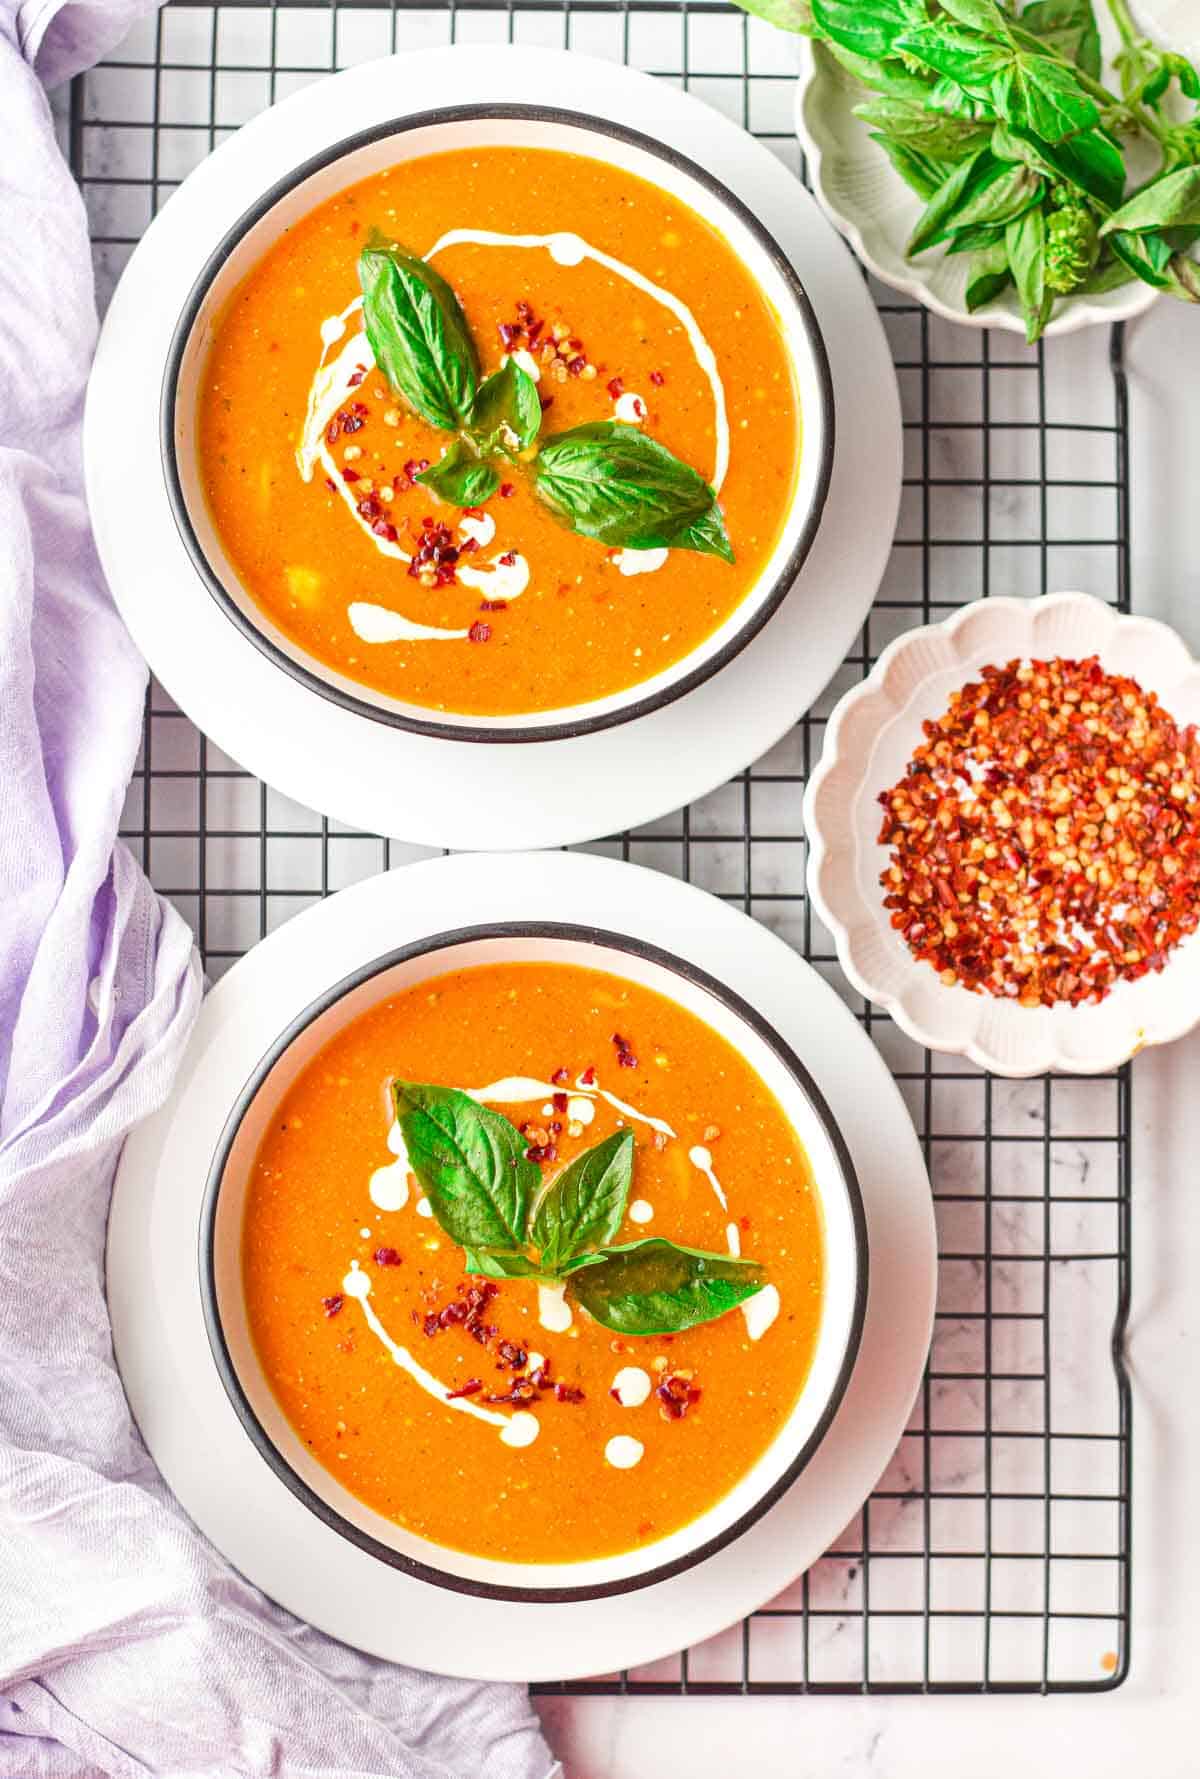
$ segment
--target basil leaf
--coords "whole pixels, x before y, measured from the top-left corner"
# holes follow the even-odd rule
[[[971,33],[951,29],[941,24],[926,24],[905,33],[895,41],[896,50],[923,63],[968,91],[987,97],[991,78],[1012,62],[1014,52],[1007,44],[991,42]]]
[[[1022,10],[1019,22],[1024,31],[1038,37],[1078,66],[1093,79],[1099,79],[1102,72],[1101,40],[1091,0],[1031,0]]]
[[[972,253],[992,247],[997,242],[1003,242],[1006,224],[977,224],[954,232],[946,243],[946,250],[948,254]]]
[[[854,106],[854,114],[895,141],[917,149],[926,155],[956,161],[982,146],[988,139],[989,131],[987,126],[926,109],[925,101],[882,96]]]
[[[542,1268],[522,1252],[482,1249],[477,1250],[467,1247],[464,1255],[464,1269],[467,1273],[500,1279],[516,1278],[525,1279],[541,1276]]]
[[[914,22],[924,17],[923,0],[812,0],[812,20],[834,43],[864,57],[881,59],[889,54],[898,36]]]
[[[1111,253],[1107,245],[1092,273],[1080,288],[1081,293],[1098,294],[1124,286],[1133,281],[1136,275],[1132,269]]]
[[[1120,204],[1124,191],[1125,165],[1120,149],[1104,131],[1097,129],[1082,132],[1059,143],[1052,143],[1035,139],[1023,128],[997,124],[991,138],[992,153],[1003,159],[1020,160],[1051,178],[1062,180],[1078,188],[1108,208]]]
[[[714,493],[706,481],[659,443],[636,428],[616,421],[590,422],[546,440],[534,464],[535,491],[549,509],[574,531],[609,545],[642,549],[675,547],[719,555],[732,562],[733,555]]]
[[[1139,234],[1115,232],[1105,238],[1113,253],[1136,277],[1157,289],[1168,290],[1174,287],[1171,269],[1172,252],[1169,245],[1158,233],[1148,232]]]
[[[994,0],[940,0],[941,10],[971,28],[984,33],[1006,35],[1008,21]]]
[[[1187,166],[1158,178],[1138,191],[1101,226],[1101,235],[1109,235],[1116,231],[1133,234],[1169,227],[1200,224],[1200,166]]]
[[[999,161],[985,148],[970,162],[964,163],[949,177],[927,207],[910,239],[907,251],[912,256],[945,239],[951,232],[976,224],[1004,224],[1022,212],[1038,195],[1042,181],[1024,164]]]
[[[611,1243],[623,1222],[633,1168],[634,1140],[632,1131],[624,1129],[581,1153],[555,1177],[537,1205],[531,1232],[531,1239],[540,1252],[544,1271],[553,1274],[582,1251]]]
[[[475,394],[478,374],[476,351],[467,321],[451,288],[431,266],[396,243],[374,232],[359,256],[358,266],[366,334],[379,367],[393,389],[425,420],[442,430],[455,431],[467,421]]]
[[[756,1294],[766,1282],[762,1267],[755,1262],[679,1246],[661,1238],[653,1238],[605,1251],[597,1262],[572,1275],[568,1289],[588,1313],[602,1325],[622,1335],[652,1335],[677,1332],[716,1319]]]
[[[928,105],[938,111],[976,121],[991,120],[993,113],[989,98],[971,94],[956,82],[946,77],[940,77],[929,91]]]
[[[972,260],[965,289],[965,299],[968,312],[973,313],[999,296],[1012,283],[1004,241],[1000,241],[975,253]]]
[[[1074,70],[1055,57],[1018,53],[993,78],[991,90],[995,109],[1006,122],[1019,127],[1025,127],[1047,142],[1056,143],[1076,132],[1093,128],[1100,122],[1100,112],[1095,100],[1083,90]]]
[[[944,162],[932,159],[877,132],[872,132],[871,137],[886,153],[894,168],[910,187],[927,203],[953,169]]]
[[[500,483],[500,476],[490,464],[479,459],[471,449],[460,440],[455,440],[445,451],[439,461],[415,477],[416,482],[429,489],[442,500],[459,507],[469,507],[480,505],[494,494]]]
[[[1027,342],[1033,343],[1041,334],[1053,303],[1053,293],[1047,293],[1045,279],[1045,220],[1043,211],[1036,207],[1008,224],[1005,240],[1007,256],[1025,317]]]
[[[536,385],[531,377],[510,358],[501,369],[485,380],[478,390],[472,411],[470,425],[483,450],[507,449],[512,452],[524,451],[536,438],[541,425],[542,409]]]
[[[411,1165],[442,1229],[457,1243],[477,1255],[483,1250],[513,1251],[524,1246],[529,1204],[542,1178],[536,1165],[525,1158],[525,1141],[509,1120],[453,1088],[397,1080],[392,1083],[392,1096]]]
[[[819,46],[821,51],[828,54],[849,73],[863,85],[881,94],[918,99],[930,93],[930,77],[923,72],[913,72],[898,58],[886,57],[881,60],[873,60],[831,41],[821,40]]]

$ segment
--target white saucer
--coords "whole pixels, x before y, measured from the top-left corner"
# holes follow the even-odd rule
[[[357,66],[296,93],[249,123],[195,170],[152,224],[126,270],[108,313],[91,380],[84,431],[89,500],[101,558],[126,624],[168,694],[226,753],[295,800],[366,830],[453,849],[555,846],[637,826],[695,800],[763,754],[804,713],[840,665],[870,607],[887,560],[898,511],[901,470],[901,414],[891,357],[869,293],[849,253],[801,185],[763,145],[701,102],[620,64],[529,46],[434,49]],[[690,695],[636,722],[577,739],[516,745],[478,745],[419,737],[342,710],[281,673],[240,634],[204,588],[175,529],[159,459],[159,398],[170,337],[189,290],[213,245],[265,189],[318,150],[374,123],[449,103],[546,101],[601,116],[649,133],[711,170],[755,212],[795,264],[816,312],[830,359],[836,406],[836,463],[821,529],[794,590],[768,625],[725,669]]]
[[[931,1333],[936,1281],[936,1245],[929,1185],[914,1129],[884,1063],[847,1008],[806,963],[766,929],[696,888],[638,867],[584,854],[512,854],[434,859],[368,880],[312,907],[256,946],[209,994],[169,1103],[128,1139],[118,1174],[108,1232],[108,1293],[117,1359],[132,1408],[150,1451],[187,1513],[239,1570],[280,1604],[341,1640],[387,1658],[457,1675],[526,1681],[583,1677],[643,1664],[714,1635],[769,1600],[828,1548],[877,1481],[900,1438],[919,1384]],[[416,939],[480,921],[565,918],[641,937],[714,974],[756,1006],[809,1067],[850,1148],[867,1213],[872,1272],[865,1325],[854,1375],[830,1431],[795,1485],[752,1529],[703,1564],[643,1591],[563,1605],[472,1600],[406,1575],[359,1550],[310,1514],[254,1450],[219,1381],[202,1319],[197,1252],[199,1210],[210,1158],[239,1090],[277,1033],[325,988],[375,956]]]

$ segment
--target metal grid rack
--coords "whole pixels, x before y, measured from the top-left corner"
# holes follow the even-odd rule
[[[550,1690],[678,1693],[1091,1691],[1119,1685],[1129,1667],[1131,1419],[1121,1348],[1130,1286],[1130,1075],[1008,1083],[922,1051],[850,990],[805,895],[801,792],[831,705],[893,635],[982,595],[1081,585],[1125,608],[1129,600],[1128,435],[1121,334],[1086,333],[1031,352],[1009,335],[954,329],[881,287],[874,292],[894,351],[905,411],[905,487],[898,538],[879,597],[852,653],[815,709],[763,760],[685,811],[591,847],[687,877],[774,927],[840,990],[892,1066],[921,1135],[935,1193],[940,1243],[940,1294],[932,1358],[906,1434],[875,1494],[822,1562],[736,1630],[655,1667]],[[261,107],[334,68],[369,56],[453,41],[518,41],[560,45],[635,63],[728,112],[802,175],[791,119],[795,79],[789,41],[717,0],[457,0],[423,7],[404,0],[289,0],[197,6],[171,3],[72,89],[63,128],[91,218],[101,304],[150,216],[209,149]],[[298,807],[238,769],[153,687],[123,831],[156,883],[191,921],[212,975],[318,895],[425,854],[397,839],[356,832]]]

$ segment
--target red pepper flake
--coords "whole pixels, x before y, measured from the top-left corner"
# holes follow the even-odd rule
[[[616,1048],[618,1065],[627,1068],[638,1068],[638,1059],[628,1040],[618,1033],[614,1032],[611,1040]]]
[[[473,506],[462,509],[462,516],[466,518],[477,519],[481,519],[484,515],[484,508],[477,506]]]
[[[568,1108],[568,1097],[567,1093],[562,1091],[553,1093],[552,1102],[555,1110],[561,1113],[566,1113]],[[551,1079],[559,1078],[556,1076]]]
[[[479,609],[485,612],[489,612],[505,610],[508,608],[508,602],[504,600],[485,600],[481,602]]]
[[[690,1407],[700,1400],[703,1391],[693,1385],[691,1373],[675,1373],[664,1377],[653,1392],[660,1403],[660,1415],[668,1420],[678,1420],[685,1417]]]
[[[347,381],[347,387],[356,387],[360,385],[364,379],[366,374],[366,367],[358,366]]]
[[[545,396],[539,396],[541,408],[543,413],[547,412],[554,404],[555,398],[549,394]]]
[[[322,1303],[325,1315],[328,1319],[336,1316],[342,1309],[344,1302],[343,1294],[334,1294],[323,1298]]]
[[[556,1145],[552,1143],[530,1145],[525,1152],[526,1160],[539,1164],[555,1161],[559,1157]]]
[[[500,498],[507,499],[512,497],[515,492],[515,485],[510,482],[503,482],[500,486],[498,492]]]
[[[1118,982],[1162,970],[1172,949],[1200,923],[1200,746],[1195,725],[1180,726],[1135,679],[1108,673],[1093,658],[1024,661],[991,667],[952,695],[941,718],[927,722],[904,779],[879,797],[884,813],[879,840],[893,850],[881,880],[892,925],[916,957],[937,970],[943,983],[1012,1000],[1025,1007],[1101,1001]]]
[[[596,1070],[594,1066],[589,1065],[582,1074],[580,1078],[580,1084],[583,1086],[594,1086],[596,1079]]]
[[[552,1083],[556,1085],[568,1083],[570,1078],[568,1069],[565,1067],[558,1067],[552,1074],[550,1078]]]
[[[503,553],[498,559],[499,565],[507,567],[515,566],[516,560],[516,551],[509,550]]]
[[[651,384],[657,387],[663,386],[665,382],[665,377],[661,371],[655,370],[650,373],[650,380]]]
[[[450,1401],[474,1395],[483,1390],[483,1382],[477,1378],[468,1378],[461,1386],[446,1393],[446,1400]]]
[[[624,392],[624,386],[621,377],[616,376],[607,382],[606,387],[609,395],[615,402]]]
[[[332,479],[327,475],[325,478],[325,484],[328,490],[332,492],[336,492],[336,485]]]
[[[526,1349],[508,1340],[501,1340],[497,1346],[498,1366],[516,1371],[522,1371],[527,1364],[528,1356]]]
[[[468,638],[473,643],[483,643],[489,640],[492,634],[491,626],[477,620],[469,627]]]
[[[402,1258],[398,1251],[391,1247],[381,1247],[374,1250],[374,1260],[377,1265],[392,1267],[402,1265]]]
[[[360,477],[359,473],[352,469],[348,468],[342,468],[341,473],[342,479],[347,483],[355,483],[359,481]]]
[[[554,1386],[555,1399],[560,1402],[577,1403],[585,1400],[585,1393],[581,1388],[570,1386],[558,1381]]]

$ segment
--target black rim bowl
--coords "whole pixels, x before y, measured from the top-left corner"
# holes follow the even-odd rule
[[[258,650],[296,682],[352,714],[427,737],[470,743],[517,743],[571,739],[636,720],[666,706],[698,687],[738,655],[774,615],[793,585],[819,529],[832,473],[835,425],[832,383],[827,355],[812,305],[789,259],[747,206],[707,170],[667,145],[627,127],[584,114],[551,107],[497,104],[439,108],[377,125],[347,137],[308,160],[265,192],[233,225],[207,259],[190,292],[174,331],[164,370],[160,406],[161,454],[168,498],[177,529],[198,574],[225,615]],[[812,502],[792,552],[765,597],[721,650],[670,684],[612,711],[536,726],[495,727],[485,721],[456,725],[380,706],[324,679],[280,648],[235,601],[213,569],[196,534],[184,494],[179,470],[176,419],[177,384],[190,337],[213,281],[246,234],[302,182],[347,155],[384,138],[447,123],[480,119],[506,119],[552,123],[586,130],[630,144],[686,174],[721,200],[756,240],[789,289],[808,343],[816,373],[822,422],[822,441]]]
[[[310,1003],[273,1042],[242,1089],[226,1123],[211,1164],[200,1215],[199,1270],[203,1315],[220,1380],[253,1446],[287,1488],[325,1525],[371,1556],[422,1581],[472,1596],[529,1603],[564,1603],[593,1600],[639,1590],[687,1570],[729,1545],[758,1521],[792,1485],[818,1449],[840,1405],[856,1361],[865,1316],[869,1271],[868,1240],[863,1202],[850,1154],[830,1111],[807,1069],[773,1027],[735,991],[693,964],[649,943],[602,929],[561,923],[515,923],[480,924],[434,935],[367,962]],[[808,1100],[839,1162],[854,1230],[856,1253],[856,1282],[845,1350],[831,1393],[814,1428],[784,1473],[736,1521],[686,1554],[633,1576],[588,1585],[544,1588],[500,1584],[454,1575],[395,1550],[343,1517],[296,1473],[271,1439],[247,1397],[228,1347],[219,1313],[216,1274],[216,1220],[223,1175],[242,1122],[267,1077],[293,1041],[343,997],[398,964],[474,941],[511,938],[563,940],[613,949],[650,962],[701,988],[748,1025],[773,1052]]]

